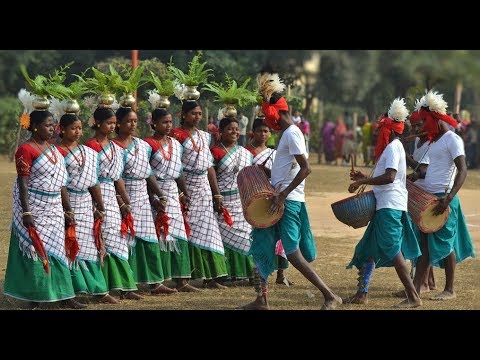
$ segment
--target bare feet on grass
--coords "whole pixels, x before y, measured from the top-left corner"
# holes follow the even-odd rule
[[[430,298],[430,300],[439,300],[437,301],[444,300],[449,300],[454,299],[456,298],[456,294],[454,291],[450,291],[444,290],[444,291]]]
[[[414,308],[418,307],[422,305],[422,301],[420,298],[413,300],[407,298],[401,302],[393,306],[395,308],[401,309]]]
[[[269,306],[265,296],[257,296],[257,298],[252,302],[237,308],[239,310],[269,310]]]
[[[334,297],[325,301],[321,308],[321,310],[334,310],[337,306],[342,304],[343,302],[342,298],[336,295],[334,295]]]
[[[200,292],[204,290],[197,288],[193,286],[188,283],[184,283],[186,284],[181,284],[179,287],[177,284],[177,288],[178,292]]]
[[[368,302],[368,293],[358,293],[358,292],[352,296],[348,297],[343,299],[343,304],[367,304]]]
[[[120,302],[120,300],[116,298],[109,294],[107,294],[105,295],[100,297],[99,300],[100,303],[109,304],[116,304]]]

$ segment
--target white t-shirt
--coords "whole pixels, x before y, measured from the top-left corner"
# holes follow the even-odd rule
[[[429,154],[430,150],[429,143],[428,141],[425,141],[419,148],[417,147],[420,140],[421,139],[417,137],[415,140],[414,151],[412,155],[413,159],[421,164],[429,164]],[[425,179],[417,179],[415,182],[416,185],[423,189],[425,189]]]
[[[395,179],[393,183],[382,185],[374,185],[373,188],[376,200],[376,210],[386,208],[404,211],[407,211],[408,193],[406,189],[406,157],[404,148],[399,139],[395,139],[386,146],[377,163],[373,176],[376,177],[384,174],[388,167],[397,171]]]
[[[271,181],[274,188],[280,185],[279,191],[283,191],[292,181],[300,169],[300,168],[294,156],[304,154],[308,159],[304,137],[300,129],[295,125],[290,125],[283,133],[279,142],[272,167],[271,174]],[[304,193],[305,179],[287,196],[287,200],[305,202],[305,195]]]
[[[442,137],[430,145],[429,155],[430,161],[425,178],[425,190],[433,194],[436,193],[444,193],[448,184],[448,192],[452,188],[456,173],[456,166],[454,162],[454,159],[461,155],[465,155],[463,140],[458,135],[451,131],[447,131]]]

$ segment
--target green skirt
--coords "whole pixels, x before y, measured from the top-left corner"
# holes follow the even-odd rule
[[[77,260],[70,271],[71,273],[73,286],[76,293],[86,293],[92,295],[104,295],[108,293],[108,288],[99,262],[88,261],[84,260]]]
[[[217,278],[224,277],[228,275],[225,257],[224,255],[197,247],[191,243],[189,243],[189,250],[191,270],[192,270],[191,277],[193,279],[200,279],[209,280]]]
[[[441,229],[434,233],[427,234],[430,262],[434,266],[445,268],[444,259],[454,251],[456,258],[456,264],[469,257],[475,258],[475,252],[471,237],[463,214],[458,196],[456,194],[449,205],[450,210],[450,214],[445,224]],[[442,196],[445,194],[434,194],[438,196]]]
[[[137,288],[132,269],[127,261],[119,258],[113,254],[108,254],[104,259],[104,264],[102,270],[108,289],[112,290],[116,290],[129,291],[137,290]]]
[[[419,243],[416,237],[413,229],[411,220],[407,212],[398,210],[384,208],[376,211],[374,217],[370,222],[362,238],[356,246],[353,258],[346,268],[358,267],[356,268],[361,269],[370,257],[374,259],[376,268],[393,266],[393,260],[401,251],[405,259],[414,259],[421,254]]]
[[[151,284],[162,283],[165,279],[164,275],[160,248],[158,243],[144,241],[136,237],[136,242],[132,254],[129,258],[129,263],[133,272],[134,277],[137,283],[142,283]],[[163,252],[165,257],[166,252]]]
[[[167,252],[166,260],[163,262],[164,266],[164,271],[166,275],[165,265],[169,265],[169,274],[171,278],[176,279],[182,278],[187,279],[191,278],[191,271],[190,260],[189,245],[188,241],[176,238],[176,245],[178,249],[178,252],[174,251]]]
[[[225,247],[225,254],[226,262],[228,277],[233,278],[238,280],[241,279],[254,278],[254,268],[253,257],[251,256],[244,255],[232,249]]]
[[[5,277],[4,292],[7,295],[21,300],[39,302],[54,302],[67,299],[74,298],[75,294],[70,273],[70,271],[67,266],[54,257],[48,256],[50,264],[50,273],[47,275],[43,267],[41,260],[34,260],[23,255],[19,247],[19,241],[13,231],[11,233],[9,252]]]

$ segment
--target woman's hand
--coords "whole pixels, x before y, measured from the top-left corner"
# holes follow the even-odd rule
[[[23,225],[28,229],[29,227],[33,227],[35,228],[34,220],[32,215],[24,215],[22,221],[23,219]]]
[[[122,217],[122,218],[126,216],[127,214],[131,213],[131,206],[129,204],[125,204],[124,202],[120,208],[121,213]]]
[[[180,201],[182,204],[185,210],[185,211],[189,211],[190,202],[190,198],[186,195],[182,195],[184,196],[180,197]]]
[[[95,209],[94,214],[94,218],[95,220],[100,219],[102,223],[103,222],[104,222],[106,214],[105,211],[101,211],[97,209]]]
[[[163,196],[158,199],[156,199],[154,203],[156,211],[159,212],[165,212],[168,201],[168,200],[167,196]]]
[[[223,202],[223,197],[214,197],[214,199],[213,203],[214,209],[217,213],[222,214]]]
[[[67,227],[73,224],[74,226],[75,222],[75,213],[72,211],[65,211],[64,214],[65,224]]]

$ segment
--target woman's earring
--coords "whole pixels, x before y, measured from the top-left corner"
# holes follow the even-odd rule
[[[37,132],[39,130],[36,128],[34,128],[34,132]]]

